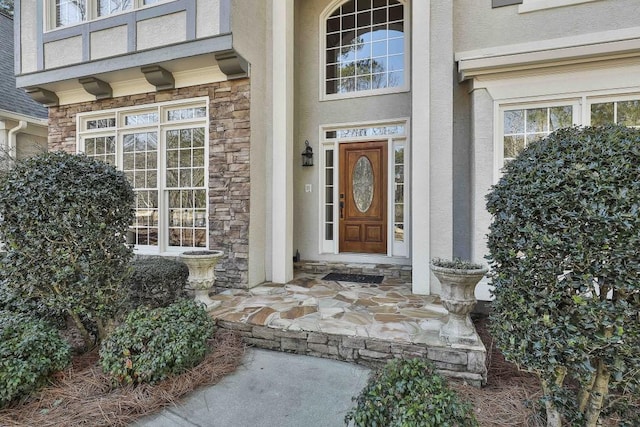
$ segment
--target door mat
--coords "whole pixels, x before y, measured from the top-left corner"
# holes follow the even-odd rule
[[[384,276],[378,275],[354,274],[330,273],[322,278],[322,280],[341,281],[358,283],[379,284],[383,282]]]

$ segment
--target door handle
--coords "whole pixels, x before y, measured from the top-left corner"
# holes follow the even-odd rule
[[[341,201],[339,202],[340,212],[340,219],[344,219],[343,213],[344,203],[345,202]]]

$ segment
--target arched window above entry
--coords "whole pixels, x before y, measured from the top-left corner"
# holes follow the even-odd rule
[[[407,65],[407,49],[406,18],[407,8],[404,2],[393,0],[351,0],[341,3],[326,15],[324,20],[324,84],[323,93],[328,99],[335,95],[357,96],[406,90],[408,85]]]

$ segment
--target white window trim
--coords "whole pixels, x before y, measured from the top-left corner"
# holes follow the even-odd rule
[[[122,170],[123,155],[121,142],[123,134],[153,129],[158,130],[158,155],[157,159],[158,199],[158,210],[165,212],[168,208],[167,200],[163,193],[167,191],[164,185],[159,184],[165,181],[166,172],[164,164],[166,153],[166,146],[165,129],[181,129],[197,123],[204,123],[204,157],[205,161],[204,168],[206,200],[206,216],[207,220],[205,248],[209,248],[210,238],[209,218],[211,214],[209,200],[209,165],[207,160],[209,156],[209,127],[210,121],[208,96],[187,99],[134,106],[130,106],[90,112],[78,113],[76,117],[76,153],[84,153],[84,140],[88,138],[111,135],[115,135],[116,143],[116,163],[118,170]],[[134,249],[136,254],[174,256],[186,250],[204,249],[200,247],[177,247],[168,245],[168,217],[166,213],[159,216],[158,230],[158,246],[144,245],[136,245]],[[171,121],[163,118],[167,111],[176,107],[185,108],[205,105],[207,113],[203,118],[186,119]],[[133,113],[146,113],[152,111],[158,111],[159,119],[157,123],[137,125],[124,125],[124,116]],[[115,117],[116,121],[116,127],[86,130],[84,126],[87,121],[90,120]]]
[[[320,126],[320,140],[321,154],[319,164],[319,188],[324,190],[326,182],[324,173],[325,169],[325,150],[334,150],[333,159],[334,163],[333,174],[333,208],[334,240],[325,240],[325,228],[326,220],[324,191],[319,191],[318,202],[320,209],[317,226],[319,241],[319,254],[324,255],[338,255],[342,257],[348,256],[339,252],[339,169],[339,144],[346,143],[372,141],[387,141],[387,147],[387,237],[387,254],[369,254],[347,255],[358,259],[375,257],[400,258],[407,259],[410,255],[409,251],[411,235],[411,203],[410,196],[411,192],[410,149],[409,129],[410,123],[408,118],[389,121],[360,122],[337,124],[329,124]],[[404,146],[404,220],[404,241],[396,242],[394,238],[395,210],[394,196],[395,183],[394,178],[395,154],[394,147],[401,142]],[[376,136],[368,136],[341,138],[326,138],[326,132],[362,128],[385,127],[389,126],[404,126],[404,133]]]
[[[527,13],[542,10],[562,7],[569,6],[597,1],[600,0],[523,0],[522,4],[518,7],[518,14]]]
[[[640,93],[636,92],[635,93],[617,94],[598,95],[586,96],[584,112],[585,116],[585,125],[591,125],[591,104],[614,102],[621,102],[633,100],[640,100]]]
[[[555,99],[551,98],[531,100],[533,99],[508,100],[509,102],[494,101],[494,114],[494,162],[493,183],[497,182],[502,175],[502,169],[504,165],[504,159],[503,155],[504,149],[504,138],[503,134],[504,126],[504,111],[514,109],[540,108],[567,105],[573,105],[573,124],[580,126],[587,126],[591,125],[591,105],[596,103],[621,102],[632,100],[640,100],[640,93],[637,89],[632,91],[622,92],[613,90],[609,90],[597,92],[588,92],[576,94],[572,97]]]
[[[325,101],[345,99],[408,92],[410,88],[411,73],[410,58],[411,47],[410,43],[411,15],[408,0],[396,0],[403,4],[404,16],[404,84],[396,87],[356,91],[346,93],[326,94],[326,21],[329,16],[335,9],[348,0],[335,0],[328,5],[320,15],[319,22],[319,66],[320,70],[319,97],[320,101]]]
[[[133,4],[132,8],[127,10],[113,13],[108,15],[98,16],[98,0],[86,0],[87,4],[87,14],[86,19],[72,24],[61,26],[56,26],[56,0],[45,0],[44,5],[44,18],[43,23],[45,32],[50,31],[77,26],[90,22],[132,12],[136,10],[153,7],[174,0],[161,0],[155,3],[147,5],[144,5],[144,0],[133,0]]]
[[[504,103],[496,102],[494,104],[495,115],[494,120],[494,164],[493,181],[497,182],[502,175],[502,169],[504,165],[504,112],[508,110],[521,109],[526,109],[545,108],[569,105],[573,107],[572,116],[573,114],[573,125],[578,125],[582,124],[582,117],[584,114],[582,106],[583,102],[582,98],[566,98],[562,99],[550,99],[539,101],[525,101]]]

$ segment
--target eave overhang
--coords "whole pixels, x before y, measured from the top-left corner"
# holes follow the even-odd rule
[[[640,27],[626,29],[604,32],[521,44],[507,45],[471,51],[456,52],[455,59],[458,65],[459,82],[481,76],[578,64],[591,63],[636,57],[640,58]]]
[[[82,89],[97,99],[105,99],[114,96],[110,87],[119,82],[140,78],[154,86],[156,91],[174,88],[174,74],[215,67],[222,73],[223,79],[235,79],[249,76],[249,63],[232,48],[232,37],[230,33],[218,36],[112,57],[80,63],[58,68],[16,76],[17,87],[25,88],[35,100],[49,106],[58,105],[57,92]]]

